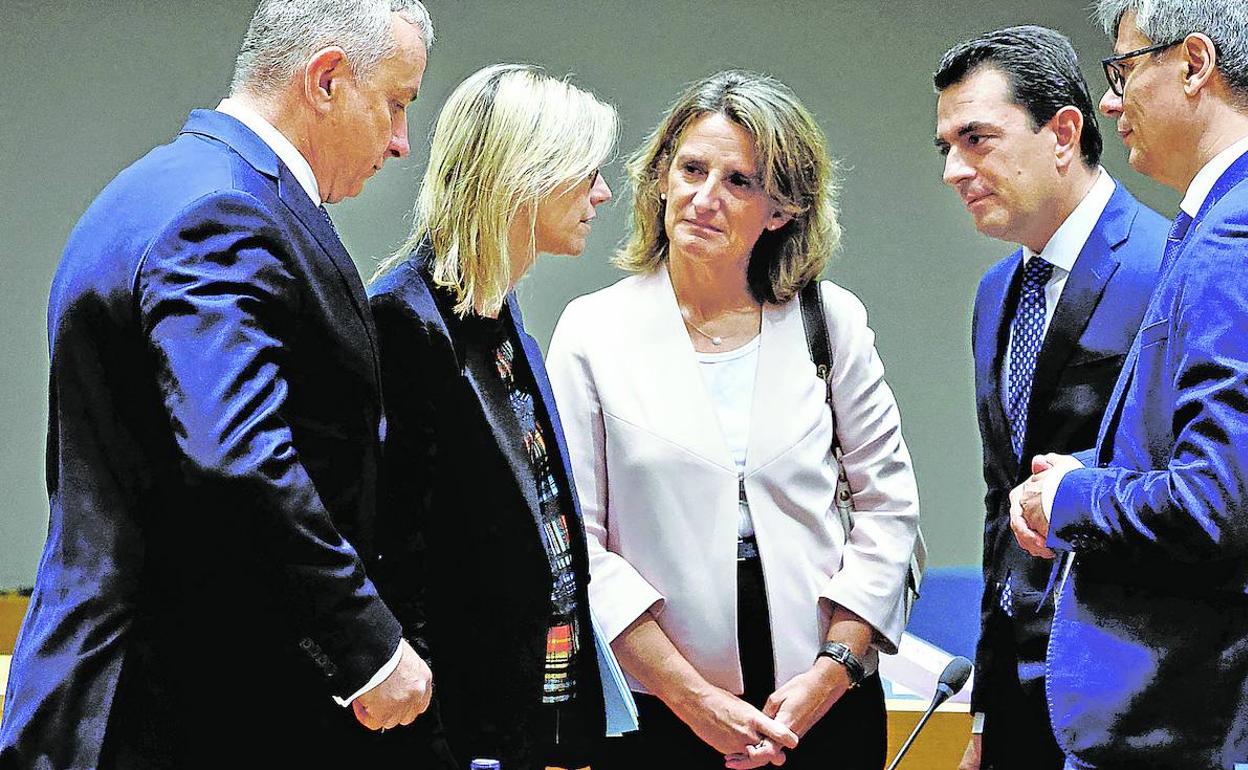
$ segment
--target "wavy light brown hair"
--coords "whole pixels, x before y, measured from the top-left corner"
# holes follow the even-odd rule
[[[765,231],[756,242],[746,272],[750,290],[759,302],[788,302],[806,283],[817,278],[840,243],[841,227],[837,215],[838,176],[836,162],[828,155],[825,137],[813,117],[787,86],[768,76],[741,70],[722,71],[690,85],[669,109],[664,118],[627,163],[633,195],[632,230],[614,260],[619,267],[634,272],[652,272],[668,258],[669,241],[664,225],[664,206],[658,188],[690,124],[706,114],[720,114],[744,128],[753,137],[763,190],[791,221],[775,231]]]

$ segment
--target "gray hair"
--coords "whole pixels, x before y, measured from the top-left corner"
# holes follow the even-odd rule
[[[1217,53],[1216,66],[1240,101],[1248,102],[1248,4],[1243,0],[1096,0],[1096,14],[1108,35],[1114,36],[1123,15],[1129,11],[1134,12],[1136,26],[1142,34],[1155,43],[1178,41],[1192,33],[1204,33],[1214,42]]]
[[[330,46],[341,47],[355,75],[366,80],[381,62],[394,52],[396,44],[391,31],[393,13],[398,13],[406,20],[419,28],[426,47],[433,45],[434,37],[431,17],[420,0],[262,0],[253,16],[236,60],[230,91],[234,94],[246,91],[260,94],[269,93],[285,85],[306,63],[315,52]]]

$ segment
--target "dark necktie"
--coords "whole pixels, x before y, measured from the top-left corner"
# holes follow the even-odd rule
[[[1011,356],[1008,370],[1006,411],[1010,429],[1011,444],[1016,458],[1021,457],[1025,435],[1029,403],[1037,359],[1043,341],[1046,312],[1045,287],[1052,274],[1054,265],[1035,255],[1027,263],[1024,270],[1017,312],[1013,320],[1011,336]]]

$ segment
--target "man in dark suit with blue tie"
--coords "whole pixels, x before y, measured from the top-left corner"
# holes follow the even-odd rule
[[[72,231],[52,285],[48,314],[51,363],[47,472],[51,524],[30,607],[14,651],[0,736],[0,768],[361,767],[371,765],[391,738],[367,731],[412,722],[429,702],[430,673],[369,580],[382,408],[374,331],[362,283],[321,204],[355,195],[386,159],[407,154],[406,108],[419,89],[432,36],[428,13],[416,0],[265,0],[256,11],[239,55],[230,96],[215,110],[195,110],[175,140],[148,153],[105,187]]]
[[[1054,446],[1071,451],[1091,447],[1109,393],[1138,327],[1160,260],[1166,224],[1159,215],[1141,205],[1098,165],[1102,144],[1091,97],[1068,39],[1051,29],[1028,26],[999,30],[959,44],[945,54],[933,79],[939,95],[936,144],[945,157],[944,180],[958,191],[981,232],[1022,247],[987,270],[977,292],[973,320],[976,393],[986,486],[983,563],[985,579],[973,701],[976,722],[960,770],[1062,770],[1063,757],[1048,726],[1043,663],[1053,603],[1045,593],[1051,570],[1018,548],[1009,529],[1008,492],[1030,474],[1030,455]]]
[[[1098,11],[1107,31],[1116,37],[1115,54],[1103,60],[1110,86],[1100,105],[1116,121],[1133,167],[1184,193],[1163,257],[1157,285],[1100,427],[1094,452],[1038,458],[1036,475],[1013,493],[1012,526],[1021,545],[1040,557],[1059,552],[1071,566],[1060,588],[1047,664],[1052,722],[1070,768],[1189,768],[1230,770],[1248,762],[1248,279],[1248,5],[1239,0],[1099,0]]]

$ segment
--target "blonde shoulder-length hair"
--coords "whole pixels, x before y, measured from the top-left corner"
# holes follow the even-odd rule
[[[817,278],[840,243],[841,227],[837,217],[837,164],[828,154],[825,137],[813,117],[787,86],[768,76],[741,70],[722,71],[690,85],[669,109],[663,119],[628,162],[628,174],[633,193],[632,230],[615,257],[616,265],[633,272],[652,272],[667,259],[669,243],[664,224],[664,205],[660,198],[660,183],[690,124],[706,114],[720,114],[746,129],[754,139],[754,149],[764,192],[791,220],[776,231],[764,231],[754,246],[747,271],[747,282],[759,302],[786,303],[807,283]]]
[[[597,99],[594,95],[528,65],[500,64],[487,67],[466,78],[451,94],[440,113],[433,131],[428,163],[414,209],[414,225],[408,240],[378,267],[374,279],[406,259],[422,241],[429,240],[433,254],[432,274],[436,284],[453,292],[456,314],[496,315],[505,300],[512,278],[509,232],[518,217],[525,217],[532,245],[538,204],[560,186],[584,179],[610,160],[617,139],[618,121],[615,108]]]

